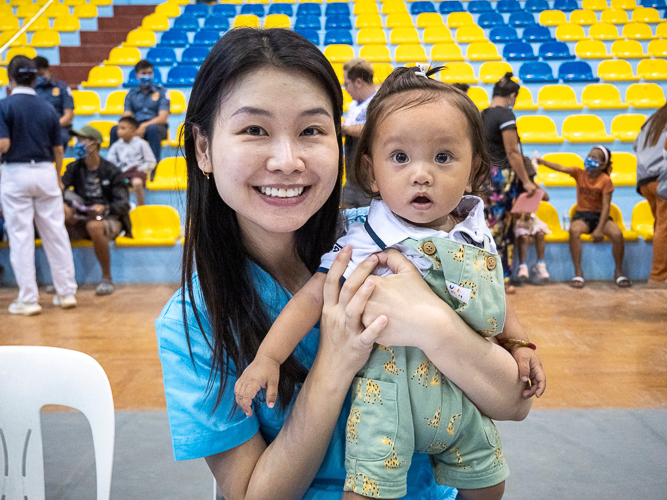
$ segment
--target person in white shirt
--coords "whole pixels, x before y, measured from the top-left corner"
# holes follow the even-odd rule
[[[107,160],[117,166],[122,172],[134,190],[138,206],[145,204],[145,195],[144,191],[148,174],[156,165],[156,160],[148,142],[136,135],[139,124],[133,117],[123,117],[118,121],[117,132],[120,140],[114,143],[110,148],[107,155]]]

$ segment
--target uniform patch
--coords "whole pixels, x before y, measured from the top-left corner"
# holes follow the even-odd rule
[[[158,101],[159,97],[159,92],[154,92],[152,95],[152,100],[154,101]]]
[[[54,87],[52,90],[52,96],[57,97],[60,95],[60,89],[58,87]]]

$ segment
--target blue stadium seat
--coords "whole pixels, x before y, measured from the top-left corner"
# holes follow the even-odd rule
[[[437,12],[434,5],[431,1],[416,1],[411,4],[411,15],[418,15],[422,13],[435,13]]]
[[[304,16],[321,16],[321,9],[319,5],[314,3],[300,3],[297,9],[297,17]]]
[[[642,7],[646,7],[658,9],[663,9],[667,8],[667,2],[664,1],[666,0],[642,0],[641,5]]]
[[[325,16],[338,15],[343,15],[350,16],[350,11],[348,3],[343,3],[337,2],[339,3],[328,3],[325,10]]]
[[[566,12],[570,12],[579,9],[579,6],[577,0],[555,0],[553,7],[554,10],[560,10]]]
[[[221,15],[230,18],[236,17],[237,13],[236,5],[230,4],[215,4],[212,8],[211,15]]]
[[[193,41],[192,46],[206,46],[206,47],[210,46],[215,45],[220,38],[220,32],[216,30],[204,29],[195,34]]]
[[[504,26],[505,24],[504,19],[502,15],[496,12],[487,12],[480,15],[477,22],[478,25],[483,28],[493,28],[497,26]]]
[[[161,47],[155,47],[157,48],[152,48],[147,52],[146,57],[147,60],[154,65],[159,66],[171,66],[176,63],[176,55],[173,49],[169,48]]]
[[[136,70],[132,69],[128,77],[127,81],[123,83],[123,87],[126,88],[134,87],[140,85],[136,77],[135,71]],[[154,71],[154,81],[156,85],[162,85],[162,79],[160,71]]]
[[[304,29],[310,29],[321,30],[320,17],[315,15],[304,15],[302,16],[297,16],[295,24],[295,30]],[[299,7],[313,5],[318,6],[315,4],[300,4]]]
[[[454,12],[464,12],[465,10],[463,7],[461,2],[457,0],[447,0],[440,3],[439,12],[442,14],[448,14]]]
[[[499,26],[492,29],[489,34],[489,38],[491,42],[496,43],[504,43],[519,42],[520,40],[517,33],[515,29],[508,26]]]
[[[545,42],[554,41],[554,40],[548,27],[542,26],[536,25],[538,26],[530,26],[525,28],[523,32],[523,40],[529,43],[540,42]]]
[[[186,31],[198,31],[200,27],[198,18],[191,15],[182,15],[177,18],[174,21],[172,29]]]
[[[598,82],[599,78],[594,76],[591,66],[587,62],[581,61],[573,61],[571,62],[565,62],[560,65],[558,73],[559,79],[565,83],[574,82]]]
[[[208,6],[202,3],[198,3],[196,4],[189,4],[185,5],[185,8],[183,12],[184,15],[188,15],[200,18],[204,18],[208,16],[209,13]]]
[[[533,13],[523,12],[515,12],[510,15],[509,19],[508,24],[513,27],[527,27],[535,25],[536,23]]]
[[[537,60],[538,58],[534,53],[531,45],[527,43],[521,42],[511,43],[506,44],[503,50],[503,57],[507,60],[523,60],[528,61],[533,60]]]
[[[523,11],[520,4],[518,0],[500,0],[496,5],[496,10],[500,13],[508,13],[519,12]]]
[[[168,87],[191,87],[194,83],[198,70],[198,68],[194,66],[175,66],[169,70],[166,85]]]
[[[293,8],[292,4],[284,3],[273,3],[269,8],[269,15],[274,14],[282,14],[291,17],[294,15]]]
[[[486,0],[471,0],[468,5],[468,11],[471,13],[477,13],[494,12],[495,10],[492,6],[490,2]]]
[[[163,33],[158,47],[184,47],[189,44],[189,40],[186,32],[179,30],[172,30],[167,31]]]
[[[556,60],[573,59],[576,57],[570,53],[569,49],[566,43],[562,42],[545,42],[540,46],[539,51],[539,56],[544,60]]]
[[[265,13],[264,6],[260,4],[244,4],[241,6],[241,10],[240,14],[253,15],[260,17],[264,17]]]
[[[320,35],[316,29],[309,29],[295,29],[295,31],[315,45],[320,45]]]
[[[558,79],[553,76],[551,67],[548,63],[542,62],[527,62],[522,64],[519,70],[519,78],[525,83],[557,83]]]
[[[545,10],[549,10],[549,3],[545,0],[527,0],[525,4],[525,10],[529,12],[533,12],[537,13],[541,12]]]
[[[228,31],[230,26],[229,22],[229,18],[223,15],[216,14],[208,16],[204,23],[204,29],[212,29],[220,31]]]
[[[352,26],[351,21],[349,16],[341,15],[334,15],[326,17],[325,29],[328,30],[342,29],[345,30],[351,30]]]
[[[209,53],[209,49],[206,47],[196,47],[192,46],[185,49],[182,54],[180,63],[183,64],[201,66],[205,59]]]
[[[343,45],[353,45],[354,43],[350,30],[335,29],[326,32],[324,41],[324,45],[342,44]]]

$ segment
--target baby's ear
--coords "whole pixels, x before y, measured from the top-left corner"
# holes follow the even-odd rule
[[[473,192],[473,184],[476,184],[476,180],[479,175],[482,161],[480,156],[474,156],[472,162],[470,174],[466,187],[466,192]]]
[[[208,139],[202,134],[198,127],[194,126],[193,129],[193,133],[195,145],[195,150],[197,162],[200,169],[205,173],[213,173],[212,163],[210,159]]]
[[[365,172],[365,176],[368,180],[368,184],[372,191],[377,193],[379,191],[374,174],[373,168],[373,164],[371,156],[367,154],[363,154],[361,160],[362,164],[361,166],[364,172]]]

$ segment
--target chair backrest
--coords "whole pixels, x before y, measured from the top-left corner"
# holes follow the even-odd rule
[[[45,405],[54,404],[75,408],[82,412],[88,420],[91,428],[94,446],[96,471],[97,500],[109,500],[113,461],[115,426],[114,407],[110,384],[103,369],[96,360],[84,353],[61,348],[37,346],[1,346],[0,351],[0,439],[4,448],[5,464],[4,484],[2,488],[3,498],[41,500],[45,499],[44,472],[40,410]]]

